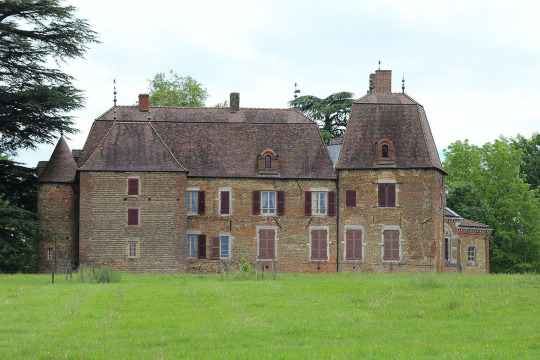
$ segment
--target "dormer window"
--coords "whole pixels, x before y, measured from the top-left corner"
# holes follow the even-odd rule
[[[258,155],[257,160],[257,165],[258,173],[262,175],[278,175],[278,156],[271,148],[267,148]]]
[[[376,158],[376,165],[393,165],[394,163],[395,154],[394,143],[386,137],[376,142],[375,146]]]

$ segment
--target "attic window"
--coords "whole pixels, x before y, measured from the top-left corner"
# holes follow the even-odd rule
[[[257,165],[258,173],[262,175],[278,175],[278,156],[271,148],[267,148],[258,155],[257,160]]]
[[[390,165],[394,164],[395,153],[394,144],[392,141],[387,138],[384,138],[376,142],[375,146],[376,158],[376,165]]]

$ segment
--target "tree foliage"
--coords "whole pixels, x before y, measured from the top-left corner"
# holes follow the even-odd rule
[[[155,75],[153,79],[149,80],[149,104],[153,106],[171,106],[194,107],[201,107],[205,106],[205,101],[209,96],[206,88],[190,76],[182,77],[170,70],[168,78],[165,73],[159,73]]]
[[[512,145],[512,141],[501,137],[492,143],[488,143],[480,147],[469,144],[467,140],[454,142],[445,152],[444,166],[448,173],[447,181],[449,188],[448,205],[465,217],[490,225],[493,229],[490,246],[490,267],[493,272],[509,272],[540,271],[540,199],[537,190],[532,190],[520,171],[524,164],[522,150]]]
[[[52,143],[57,132],[74,133],[72,116],[66,115],[69,111],[82,107],[83,103],[82,92],[72,85],[73,78],[59,69],[60,64],[70,59],[83,57],[87,49],[87,44],[98,42],[96,33],[90,29],[86,21],[74,17],[75,10],[74,6],[62,6],[60,0],[4,0],[1,5],[0,14],[0,154],[11,154],[22,148],[35,148],[37,144],[45,142]]]
[[[289,102],[290,107],[297,110],[309,118],[315,121],[319,124],[319,128],[324,139],[328,143],[332,138],[336,138],[342,136],[348,124],[352,105],[354,101],[352,92],[339,92],[331,95],[323,99],[309,95],[299,97]]]
[[[523,154],[523,162],[520,167],[521,171],[521,176],[531,185],[532,189],[538,189],[540,186],[540,133],[536,133],[532,135],[531,139],[528,139],[521,135],[512,140],[512,144],[516,149],[520,149]]]

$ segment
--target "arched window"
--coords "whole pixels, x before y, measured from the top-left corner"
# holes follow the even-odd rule
[[[382,158],[388,158],[389,156],[388,149],[388,145],[383,145],[382,148]]]
[[[266,155],[265,158],[265,167],[266,169],[270,169],[272,166],[271,162],[272,164],[272,159],[271,155]]]
[[[278,174],[278,169],[279,163],[278,156],[271,148],[267,148],[261,152],[257,157],[257,163],[258,163],[257,167],[259,174]]]

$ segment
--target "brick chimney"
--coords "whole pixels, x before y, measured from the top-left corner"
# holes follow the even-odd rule
[[[230,93],[230,110],[231,112],[235,112],[239,111],[239,93],[235,92],[231,92],[233,93]]]
[[[371,73],[370,80],[372,80],[373,89],[372,93],[391,93],[391,70],[376,70],[374,78]]]
[[[139,105],[138,107],[140,112],[148,112],[149,110],[149,94],[139,94]]]

